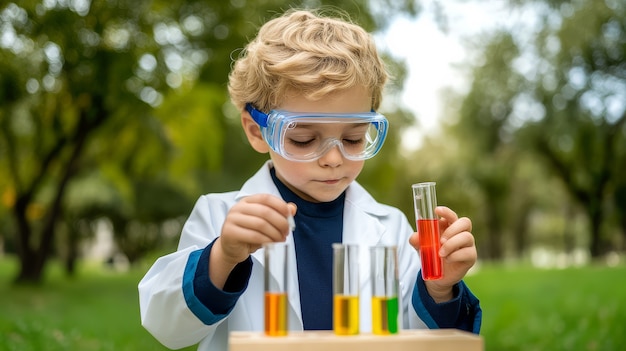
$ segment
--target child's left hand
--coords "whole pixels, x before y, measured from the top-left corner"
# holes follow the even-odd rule
[[[425,281],[426,286],[429,293],[437,303],[445,302],[453,298],[453,286],[463,279],[468,270],[474,265],[477,259],[477,252],[474,238],[471,232],[472,228],[472,224],[470,219],[466,217],[458,218],[457,214],[446,206],[438,206],[434,212],[440,217],[439,222],[441,245],[439,253],[443,260],[443,277],[438,280],[433,280]],[[419,234],[415,233],[409,238],[409,242],[417,251],[419,248]]]

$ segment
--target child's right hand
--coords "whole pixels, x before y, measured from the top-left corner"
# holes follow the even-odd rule
[[[247,259],[249,255],[259,249],[265,242],[284,242],[290,231],[287,216],[296,214],[296,204],[286,202],[280,198],[269,194],[256,194],[244,198],[232,207],[226,217],[220,236],[213,245],[210,257],[209,273],[214,285],[221,288],[231,270],[239,263]]]

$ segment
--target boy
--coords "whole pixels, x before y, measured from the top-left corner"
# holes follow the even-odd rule
[[[235,330],[263,331],[263,243],[286,241],[291,244],[291,279],[297,282],[294,291],[289,291],[289,330],[332,329],[332,242],[356,243],[365,248],[379,244],[398,246],[402,328],[460,328],[478,333],[481,319],[480,304],[461,280],[477,259],[470,219],[460,218],[449,208],[439,207],[444,276],[441,280],[424,282],[421,278],[419,257],[416,250],[418,239],[405,215],[397,209],[377,203],[355,180],[367,159],[378,153],[386,134],[387,120],[375,111],[379,106],[387,74],[370,35],[360,27],[342,20],[322,17],[308,11],[291,10],[265,24],[235,64],[229,78],[229,91],[232,101],[241,113],[242,126],[251,145],[257,152],[269,153],[270,160],[238,191],[201,196],[184,226],[177,251],[156,261],[139,285],[142,324],[163,344],[174,349],[199,343],[199,350],[227,350],[228,332]],[[361,277],[360,332],[371,332],[368,276]],[[296,228],[291,236],[288,221],[290,215],[295,216]]]

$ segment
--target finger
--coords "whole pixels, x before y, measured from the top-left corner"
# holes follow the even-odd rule
[[[291,214],[294,215],[297,208],[294,204],[285,202],[282,198],[269,194],[253,194],[255,195],[248,196],[241,200],[243,202],[261,204],[271,208],[279,213],[283,216],[286,217]]]
[[[255,203],[247,203],[233,209],[229,215],[228,222],[232,227],[228,228],[230,232],[249,243],[253,242],[258,243],[263,241],[259,239],[253,239],[250,232],[268,237],[270,241],[283,241],[289,231],[289,225],[287,219],[282,215],[271,208],[261,204]]]
[[[470,247],[466,247],[461,249],[454,252],[447,257],[443,258],[447,264],[464,264],[468,269],[472,267],[475,263],[477,261],[477,257],[476,250]]]
[[[288,204],[290,213],[287,218],[289,226],[289,231],[292,232],[295,230],[296,224],[295,219],[295,215],[297,211],[297,207],[296,204],[292,203],[290,203]]]
[[[272,224],[264,217],[246,212],[232,212],[225,223],[222,232],[232,238],[243,243],[260,245],[266,242],[283,241],[286,237],[286,233],[281,232],[277,227]]]
[[[440,248],[439,253],[441,257],[446,257],[462,249],[467,248],[474,248],[475,242],[473,235],[467,231],[463,231],[453,236],[447,240],[442,244]]]
[[[295,203],[292,202],[288,203],[289,211],[289,212],[291,216],[295,216],[297,212],[297,205]]]
[[[456,221],[458,218],[457,214],[449,208],[445,206],[437,206],[435,209],[435,213],[440,217],[439,220],[440,228],[443,230],[452,223]]]
[[[450,224],[455,222],[458,218],[455,212],[445,206],[439,206],[435,208],[435,212],[439,217],[438,223],[439,225],[439,230],[442,235],[442,239],[447,241],[447,237],[444,237],[443,234]]]
[[[451,225],[459,220],[459,218],[456,212],[445,206],[439,206],[435,209],[435,213],[440,216],[440,224],[445,224],[444,229]],[[468,221],[470,226],[468,232],[472,230],[471,224],[471,220],[468,219],[470,218],[462,217],[464,218]]]
[[[294,215],[298,208],[292,203],[287,203],[280,198],[267,194],[257,194],[247,197],[242,200],[242,208],[237,210],[256,218],[251,218],[246,222],[246,227],[251,228],[256,228],[260,231],[264,232],[276,239],[272,234],[276,231],[283,236],[288,235],[291,231],[291,226],[289,222],[289,217]],[[269,228],[268,225],[271,225],[274,229]]]
[[[462,217],[452,223],[446,228],[441,233],[441,243],[445,243],[445,242],[459,233],[466,232],[471,232],[472,228],[472,224],[470,219],[466,217]]]
[[[416,232],[414,232],[409,238],[409,244],[415,248],[418,249],[419,247],[419,234]]]
[[[262,213],[261,216],[272,216],[267,218],[271,223],[275,225],[277,229],[286,235],[290,234],[295,226],[294,218],[297,211],[297,206],[294,202],[287,203],[281,198],[268,194],[256,194],[245,198],[245,201],[249,203],[260,204],[269,207],[269,212]],[[277,211],[280,214],[277,218],[271,211]]]
[[[283,241],[291,231],[289,221],[287,217],[271,209],[265,207],[260,209],[259,213],[253,217],[251,222],[252,226],[250,228],[258,231],[269,237],[274,241]]]

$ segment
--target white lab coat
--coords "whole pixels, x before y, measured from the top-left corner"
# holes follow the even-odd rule
[[[224,351],[228,350],[228,332],[233,331],[264,331],[264,289],[263,248],[252,254],[253,267],[248,287],[227,317],[212,325],[206,325],[194,315],[187,305],[182,290],[183,273],[190,254],[205,247],[218,237],[228,211],[238,201],[246,196],[259,193],[268,193],[281,197],[272,180],[269,170],[272,163],[268,161],[257,173],[244,184],[240,191],[200,196],[183,228],[177,251],[158,259],[139,283],[140,310],[142,325],[157,339],[166,346],[173,349],[199,344],[198,350]],[[371,332],[371,287],[369,273],[369,247],[376,245],[397,245],[400,281],[401,324],[403,328],[426,328],[411,305],[411,299],[420,265],[418,254],[408,242],[408,238],[414,231],[405,215],[399,209],[377,203],[366,190],[355,182],[347,189],[344,212],[343,243],[360,244],[360,332]],[[289,276],[289,330],[295,331],[303,329],[296,269],[291,269]],[[287,237],[291,249],[288,265],[296,268],[296,259],[292,236]]]

